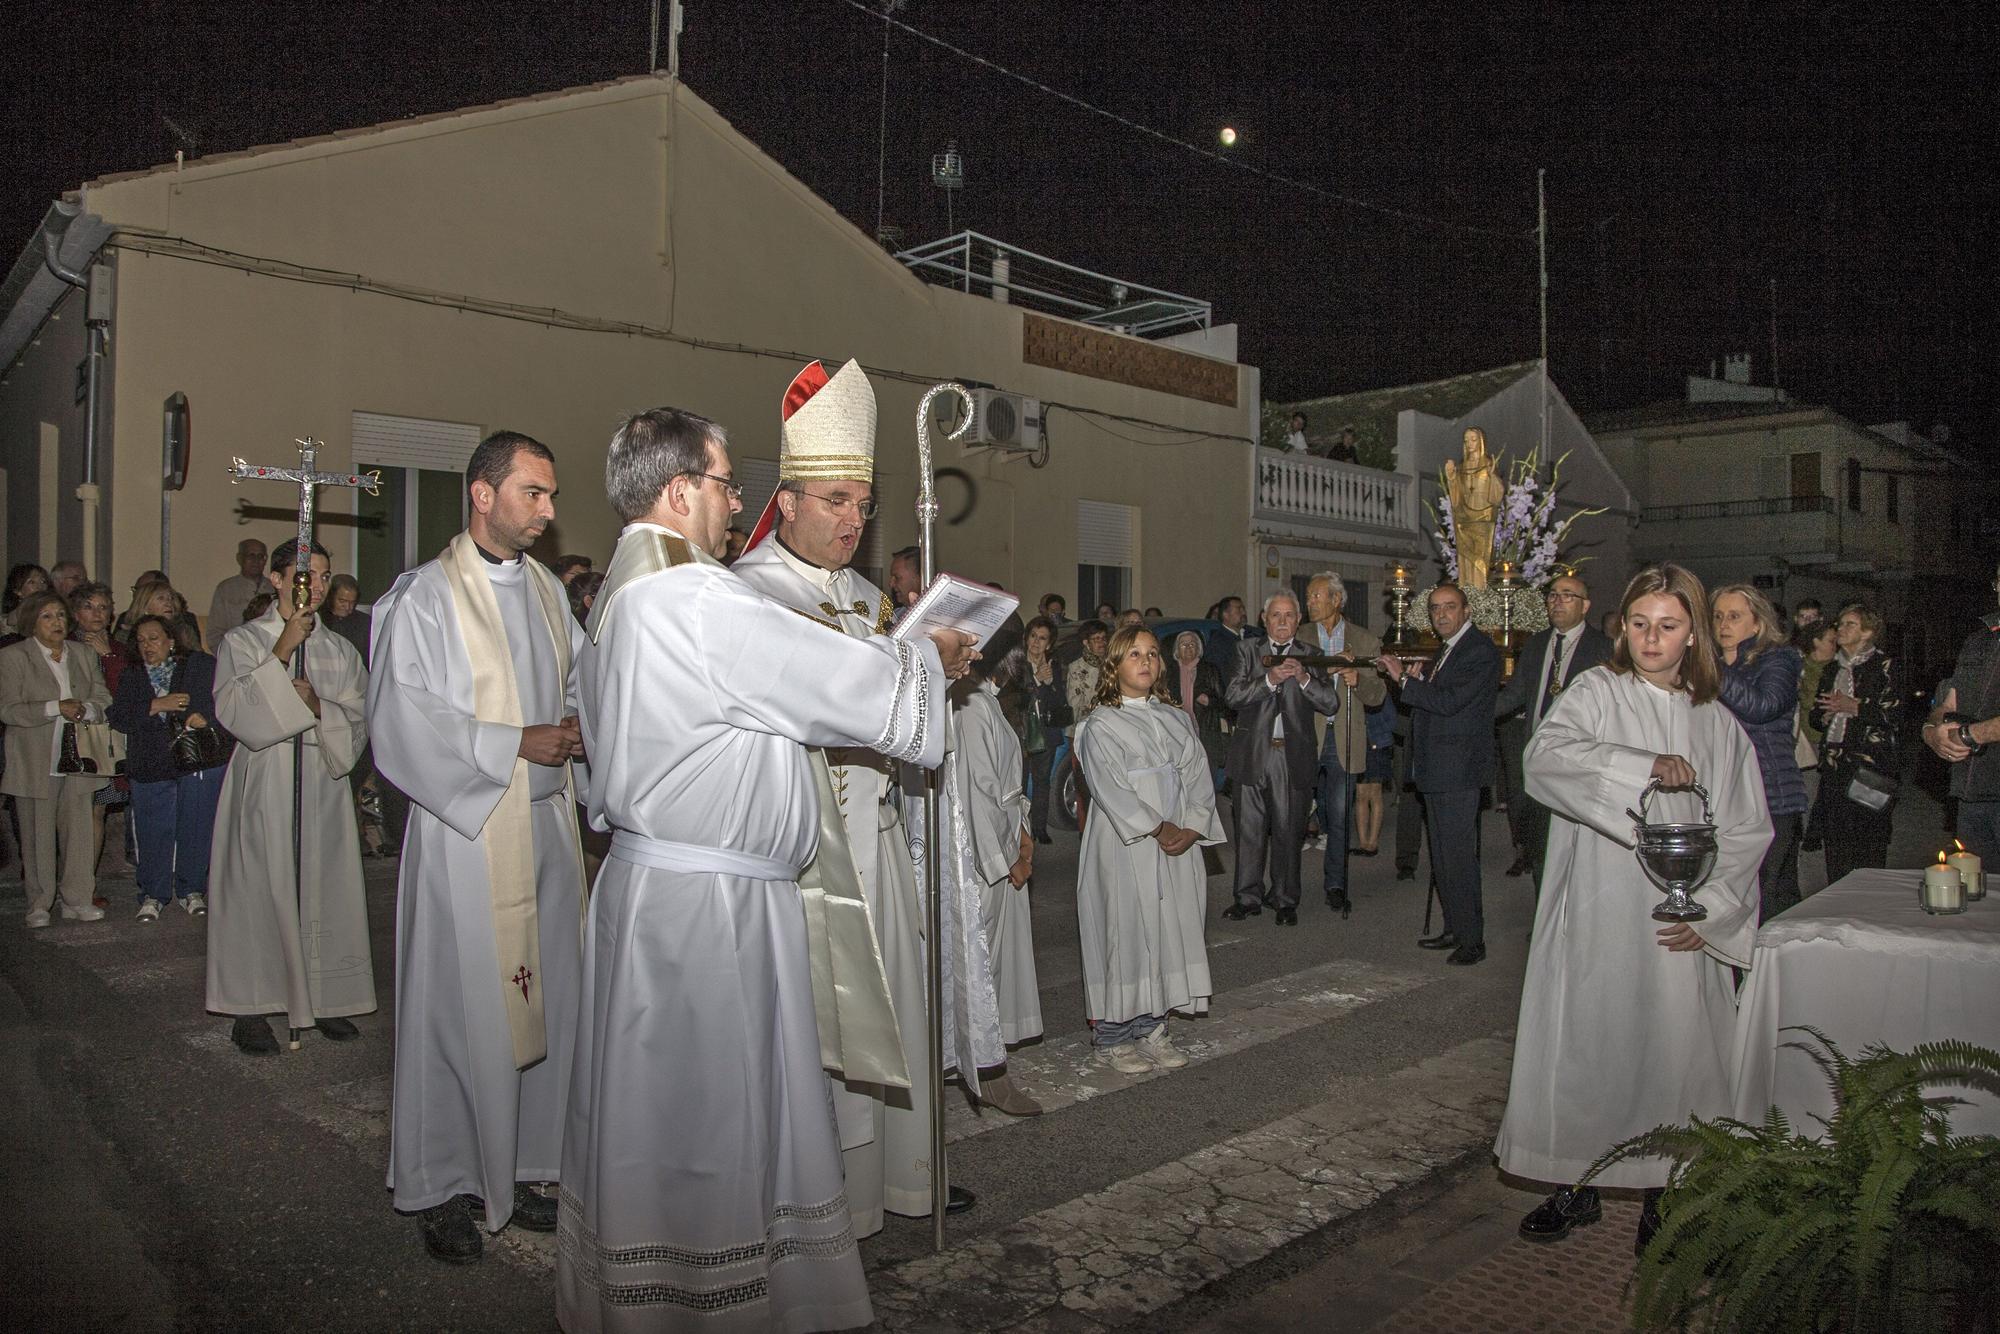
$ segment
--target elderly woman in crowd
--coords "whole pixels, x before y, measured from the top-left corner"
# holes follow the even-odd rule
[[[1751,585],[1738,583],[1717,587],[1711,600],[1715,637],[1722,660],[1719,699],[1742,725],[1754,744],[1774,836],[1759,868],[1760,923],[1799,902],[1797,856],[1801,822],[1807,807],[1805,788],[1795,755],[1795,731],[1801,664],[1799,651],[1786,643],[1778,627],[1776,613],[1765,595]]]
[[[322,624],[350,643],[366,665],[370,658],[371,616],[366,612],[358,610],[360,587],[354,576],[343,573],[333,575],[329,581],[327,595],[319,613]]]
[[[113,726],[128,737],[127,771],[138,838],[138,920],[156,921],[164,904],[176,902],[191,916],[205,913],[205,891],[215,813],[228,758],[229,738],[215,725],[214,680],[216,660],[204,651],[178,649],[166,619],[148,614],[137,621],[133,635],[140,661],[124,671],[108,715]],[[212,731],[215,739],[200,768],[187,769],[173,751],[176,735],[183,727],[195,732]]]
[[[1855,791],[1869,797],[1895,785],[1902,707],[1900,684],[1893,662],[1876,645],[1884,624],[1874,609],[1858,603],[1844,608],[1835,620],[1836,656],[1814,705],[1811,723],[1825,731],[1818,816],[1825,849],[1828,884],[1857,868],[1885,867],[1892,828],[1893,800],[1855,800]]]
[[[113,592],[105,583],[89,582],[76,587],[69,596],[72,640],[97,656],[107,690],[115,700],[122,672],[133,659],[129,647],[113,638],[111,628],[114,612]],[[126,778],[116,777],[93,795],[93,834],[100,868],[107,876],[123,876],[131,870],[127,855],[126,822],[130,783]],[[110,855],[108,863],[103,855],[108,847]]]
[[[95,654],[68,641],[69,617],[63,598],[45,590],[26,596],[16,610],[15,631],[27,637],[0,650],[0,722],[6,726],[4,776],[0,776],[0,791],[15,798],[21,826],[23,862],[28,891],[27,927],[47,927],[59,887],[63,917],[95,922],[104,911],[94,906],[94,843],[90,811],[93,794],[108,782],[108,774],[87,771],[78,757],[74,728],[101,723],[111,701]]]
[[[1226,739],[1223,734],[1224,684],[1214,663],[1202,662],[1204,643],[1198,631],[1186,630],[1174,637],[1171,662],[1165,667],[1165,686],[1172,703],[1189,717],[1213,773],[1219,772],[1226,750]]]
[[[12,628],[15,615],[23,601],[33,594],[49,590],[51,582],[46,571],[36,563],[20,563],[9,569],[3,596],[0,596],[0,616],[5,618],[3,643],[17,643],[26,636]]]
[[[199,626],[187,611],[185,601],[163,575],[157,578],[143,577],[135,586],[132,604],[119,623],[118,636],[129,646],[139,620],[146,616],[157,616],[168,625],[177,647],[183,650],[198,649],[201,643]]]

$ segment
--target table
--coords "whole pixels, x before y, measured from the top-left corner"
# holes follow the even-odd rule
[[[1775,1102],[1801,1132],[1817,1129],[1810,1115],[1829,1116],[1833,1106],[1824,1076],[1805,1052],[1781,1046],[1810,1036],[1781,1029],[1807,1024],[1822,1031],[1853,1059],[1871,1042],[1904,1051],[1919,1043],[1954,1038],[2000,1050],[2000,896],[1991,894],[1955,916],[1928,916],[1917,904],[1922,870],[1858,870],[1763,925],[1758,934],[1750,972],[1741,992],[1732,1063],[1733,1116],[1757,1124]],[[1972,1105],[1952,1110],[1954,1133],[2000,1134],[2000,1104],[1962,1089],[1938,1086],[1932,1091],[1966,1096]]]

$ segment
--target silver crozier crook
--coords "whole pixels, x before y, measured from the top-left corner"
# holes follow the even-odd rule
[[[944,1250],[944,1224],[947,1200],[942,1075],[944,1040],[942,1020],[942,891],[939,843],[938,796],[941,769],[926,770],[924,802],[925,850],[925,878],[929,944],[927,979],[931,1153],[931,1193],[934,1252]],[[933,527],[938,511],[929,429],[931,404],[941,393],[956,393],[963,406],[961,423],[946,438],[955,441],[971,426],[973,405],[969,392],[961,385],[947,381],[934,386],[921,397],[916,418],[919,471],[916,511],[919,527],[920,587],[928,589],[935,576]]]

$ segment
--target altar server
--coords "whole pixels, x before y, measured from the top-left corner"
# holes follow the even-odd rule
[[[581,737],[590,760],[590,820],[614,836],[590,901],[563,1159],[557,1266],[558,1322],[571,1334],[597,1330],[804,1331],[864,1326],[872,1317],[846,1195],[815,1010],[815,983],[798,880],[821,842],[821,809],[806,746],[860,746],[929,767],[940,759],[946,674],[963,675],[969,641],[951,631],[911,645],[883,637],[851,639],[761,596],[716,560],[740,495],[721,427],[695,415],[664,407],[634,416],[613,437],[605,468],[610,502],[626,525],[593,608],[579,668]]]
[[[1504,1172],[1541,1182],[1578,1183],[1592,1163],[1616,1143],[1658,1125],[1729,1114],[1728,1062],[1735,1011],[1732,968],[1747,968],[1757,927],[1758,869],[1772,832],[1752,743],[1718,698],[1719,670],[1708,600],[1696,576],[1668,564],[1635,575],[1621,600],[1622,632],[1608,664],[1577,676],[1534,732],[1523,759],[1527,789],[1554,814],[1521,1006],[1509,1097],[1495,1149]],[[1651,823],[1701,821],[1703,804],[1691,785],[1705,788],[1719,843],[1714,868],[1698,895],[1705,919],[1662,925],[1648,915],[1663,897],[1636,861],[1633,811],[1653,779],[1663,785],[1645,811]],[[1602,1216],[1596,1188],[1571,1184],[1529,1214],[1520,1229],[1530,1241],[1555,1241]],[[1656,1198],[1670,1171],[1667,1159],[1621,1160],[1597,1179],[1600,1185],[1649,1189],[1641,1224],[1641,1249],[1657,1224]]]
[[[365,746],[366,669],[354,648],[338,635],[316,629],[330,569],[326,551],[314,543],[309,555],[310,603],[295,613],[291,583],[297,558],[297,539],[278,548],[267,576],[277,595],[263,616],[227,632],[218,644],[215,692],[217,719],[237,740],[219,798],[208,887],[207,1010],[236,1017],[231,1037],[246,1054],[267,1054],[279,1048],[265,1015],[283,1012],[294,1029],[314,1029],[334,1041],[360,1036],[350,1017],[376,1010],[358,831],[347,777]],[[302,890],[294,887],[293,737],[303,735]],[[294,681],[291,668],[294,650],[305,644],[306,676]]]
[[[478,445],[465,471],[470,522],[439,557],[405,574],[375,607],[369,711],[376,766],[412,803],[398,881],[396,1044],[388,1179],[396,1209],[417,1214],[428,1252],[449,1263],[476,1261],[484,1248],[472,1211],[495,1233],[511,1220],[531,1231],[554,1231],[558,1203],[529,1184],[557,1179],[580,977],[582,876],[570,768],[581,747],[575,712],[574,663],[584,638],[556,576],[525,553],[553,520],[557,486],[552,452],[528,436],[501,431]]]
[[[1137,626],[1120,628],[1110,639],[1095,705],[1079,728],[1077,749],[1094,798],[1094,817],[1085,830],[1080,853],[1077,897],[1087,1008],[1100,1060],[1125,1074],[1177,1068],[1188,1062],[1169,1038],[1164,1022],[1169,1011],[1204,1014],[1213,993],[1203,934],[1206,894],[1203,858],[1187,855],[1191,848],[1225,842],[1205,754],[1186,714],[1172,704],[1164,686],[1164,662],[1151,632]]]

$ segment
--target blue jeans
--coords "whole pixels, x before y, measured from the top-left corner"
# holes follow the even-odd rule
[[[1115,1022],[1100,1020],[1093,1027],[1093,1045],[1099,1048],[1107,1048],[1142,1039],[1165,1023],[1165,1016],[1141,1015],[1127,1021]]]
[[[1330,744],[1321,756],[1317,788],[1318,821],[1325,840],[1324,849],[1322,886],[1324,893],[1345,896],[1347,892],[1350,814],[1353,804],[1356,781],[1341,765],[1337,753]]]
[[[219,766],[167,780],[131,782],[131,811],[138,844],[137,875],[139,899],[169,900],[205,892],[217,806],[226,766]]]

